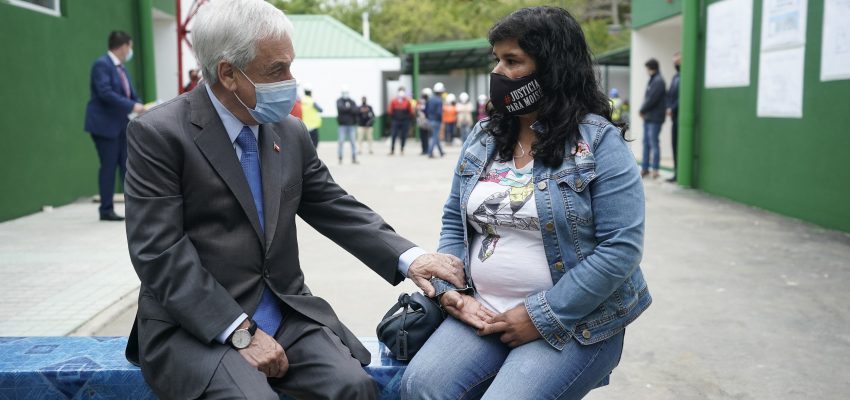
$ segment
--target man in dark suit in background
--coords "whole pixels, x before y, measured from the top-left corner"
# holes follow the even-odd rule
[[[101,221],[121,221],[125,219],[115,213],[113,207],[113,198],[116,170],[120,169],[122,182],[125,174],[127,153],[126,130],[129,113],[141,114],[145,110],[134,89],[124,64],[132,58],[132,38],[124,31],[112,31],[108,39],[108,52],[96,60],[92,66],[90,82],[91,96],[86,109],[85,130],[91,134],[97,150],[100,162],[98,178],[101,203],[99,209]]]
[[[128,167],[126,187],[127,234],[131,260],[141,282],[137,317],[127,345],[127,359],[140,365],[144,376],[156,395],[164,399],[277,399],[280,391],[301,399],[377,399],[375,383],[361,366],[370,363],[370,354],[339,319],[327,302],[309,291],[299,262],[295,215],[353,255],[393,285],[409,277],[428,295],[434,295],[431,277],[439,277],[464,287],[463,262],[449,255],[428,254],[394,232],[384,220],[337,185],[316,152],[303,122],[289,115],[297,97],[297,85],[289,69],[295,57],[291,39],[292,25],[281,11],[263,0],[218,0],[202,7],[193,23],[193,45],[205,78],[198,88],[156,107],[128,124]],[[340,288],[371,296],[354,282],[340,282]]]

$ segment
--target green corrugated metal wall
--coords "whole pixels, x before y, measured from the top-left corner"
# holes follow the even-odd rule
[[[738,88],[704,89],[704,57],[698,66],[697,137],[697,187],[702,190],[831,228],[850,231],[850,168],[847,163],[850,153],[850,134],[846,131],[850,123],[850,80],[820,82],[823,1],[808,0],[805,61],[803,118],[757,118],[756,111],[762,1],[754,0],[750,86]],[[705,56],[705,12],[702,12],[700,55]]]

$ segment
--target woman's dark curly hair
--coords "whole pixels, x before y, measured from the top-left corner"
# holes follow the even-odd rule
[[[568,11],[558,7],[540,6],[519,9],[495,24],[488,33],[488,39],[491,45],[506,40],[516,39],[520,48],[535,60],[538,80],[543,91],[537,121],[545,126],[545,133],[537,133],[537,140],[532,149],[534,156],[548,166],[557,166],[563,162],[567,145],[576,146],[580,136],[579,124],[588,113],[601,115],[610,121],[612,110],[610,102],[598,85],[590,51],[580,25]],[[490,122],[485,129],[494,137],[499,158],[506,160],[511,159],[518,139],[518,118],[506,116],[491,108],[488,112]],[[626,127],[622,126],[621,130],[624,135]]]

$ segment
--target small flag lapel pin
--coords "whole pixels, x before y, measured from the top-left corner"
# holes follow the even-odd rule
[[[273,146],[274,151],[279,153],[280,152],[280,148],[278,144],[276,143],[274,143]]]

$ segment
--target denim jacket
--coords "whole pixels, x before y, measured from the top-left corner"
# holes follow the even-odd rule
[[[650,305],[651,299],[639,265],[642,256],[644,229],[644,195],[642,183],[634,157],[618,129],[601,116],[588,114],[579,126],[581,138],[577,145],[568,144],[563,163],[553,169],[535,161],[533,168],[536,202],[545,252],[554,285],[551,289],[529,295],[524,302],[532,321],[544,339],[557,350],[563,349],[571,337],[583,344],[592,344],[606,339],[620,332]],[[469,264],[470,227],[467,222],[466,204],[472,190],[496,153],[494,139],[481,128],[486,119],[476,125],[464,145],[455,169],[450,195],[444,207],[438,252],[455,255],[464,261],[468,290],[474,290]],[[459,289],[438,278],[432,278],[437,294]],[[536,124],[531,127],[539,132],[542,127]]]

